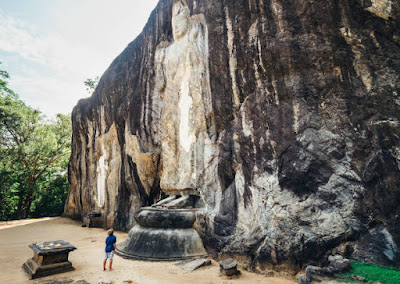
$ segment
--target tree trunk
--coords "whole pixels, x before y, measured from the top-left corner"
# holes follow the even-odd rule
[[[29,215],[31,205],[33,201],[34,185],[30,180],[27,187],[29,189],[24,189],[19,192],[19,198],[17,216],[18,219],[26,219]]]
[[[25,200],[23,205],[21,209],[22,209],[22,219],[26,219],[29,215],[31,206],[33,201],[33,191],[32,184],[30,188],[27,192],[27,195],[25,196]]]
[[[24,192],[26,191],[23,189],[18,193],[18,198],[19,198],[18,202],[18,206],[17,213],[16,215],[17,219],[24,219],[24,212],[23,207],[25,202],[24,198],[25,196]]]

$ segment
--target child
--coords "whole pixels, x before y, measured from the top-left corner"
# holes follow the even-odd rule
[[[112,266],[114,251],[116,247],[116,238],[113,234],[113,229],[110,229],[108,232],[108,236],[106,239],[105,244],[106,242],[105,254],[105,258],[103,264],[103,271],[107,270],[106,269],[106,262],[108,258],[110,260],[109,267],[110,271],[112,270]]]

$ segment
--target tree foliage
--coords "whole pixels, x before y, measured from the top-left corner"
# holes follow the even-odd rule
[[[84,85],[86,86],[86,91],[91,94],[92,93],[93,93],[97,86],[99,82],[99,77],[97,77],[94,79],[89,78],[84,81]]]
[[[49,121],[44,118],[39,111],[28,106],[13,92],[8,87],[7,80],[9,76],[6,71],[0,71],[0,219],[4,220],[26,218],[32,216],[59,215],[62,211],[68,189],[67,172],[67,166],[70,153],[71,121],[69,115],[58,114],[54,120]]]

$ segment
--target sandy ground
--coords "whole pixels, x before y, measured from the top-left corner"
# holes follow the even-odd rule
[[[61,278],[68,278],[76,281],[83,279],[90,283],[133,283],[137,284],[146,283],[172,283],[209,284],[264,283],[277,284],[296,283],[295,281],[286,279],[266,277],[244,271],[238,279],[229,279],[219,276],[219,268],[217,263],[213,261],[212,265],[192,272],[187,272],[175,265],[178,262],[150,262],[127,260],[118,256],[114,257],[113,271],[102,271],[102,264],[104,253],[104,243],[106,235],[106,230],[94,228],[82,228],[80,223],[66,218],[44,218],[39,219],[4,222],[0,222],[0,261],[1,265],[0,274],[0,283],[27,283],[34,284],[40,281]],[[79,248],[71,253],[69,259],[76,270],[42,278],[38,280],[29,280],[21,267],[26,260],[33,256],[33,251],[27,246],[33,242],[52,241],[56,240],[64,240]],[[116,232],[117,241],[122,241],[127,237],[127,233]]]

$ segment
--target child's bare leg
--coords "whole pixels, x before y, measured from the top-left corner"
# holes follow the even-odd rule
[[[107,259],[104,259],[103,264],[103,271],[107,270],[106,269],[105,266],[106,268],[106,263]]]
[[[113,259],[110,259],[109,268],[111,271],[112,269],[112,265]]]

